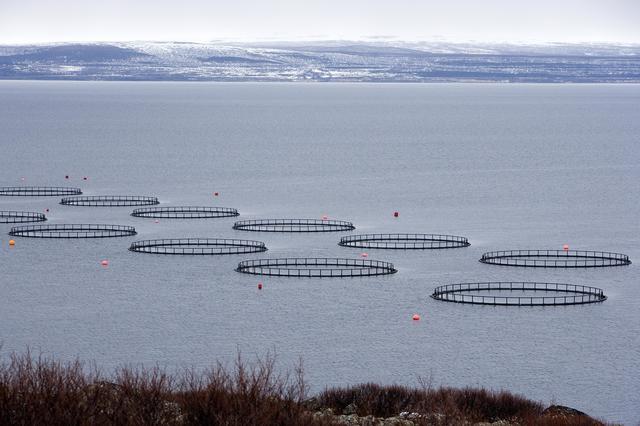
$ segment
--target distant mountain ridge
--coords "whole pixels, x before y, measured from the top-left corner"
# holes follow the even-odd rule
[[[99,61],[127,60],[139,56],[149,56],[137,50],[110,45],[92,45],[70,44],[68,45],[46,46],[19,54],[0,56],[0,63],[18,63],[28,61],[36,62],[43,61],[78,61],[82,62]]]
[[[280,81],[427,82],[450,81],[553,82],[640,82],[640,45],[572,44],[525,45],[493,44],[407,43],[326,41],[322,42],[221,43],[151,42],[103,43],[68,43],[16,46],[0,46],[0,79],[114,80]]]

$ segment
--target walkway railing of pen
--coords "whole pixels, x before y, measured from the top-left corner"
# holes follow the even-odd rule
[[[407,233],[388,233],[386,234],[365,234],[345,236],[340,239],[339,245],[349,247],[374,248],[397,249],[443,248],[450,248],[465,247],[470,245],[467,238],[458,236],[439,234],[423,234],[415,233],[411,234]]]
[[[245,231],[280,232],[319,232],[346,231],[356,229],[352,222],[337,220],[303,219],[262,219],[260,220],[248,220],[238,221],[234,224],[233,229]]]
[[[134,209],[131,215],[137,217],[163,218],[174,219],[189,219],[206,218],[229,217],[238,216],[239,214],[236,208],[217,207],[183,206],[179,207],[151,207]]]
[[[52,225],[41,225],[19,226],[11,228],[9,235],[16,236],[36,238],[102,238],[128,236],[135,235],[136,231],[134,227],[121,225],[83,224],[56,224]]]
[[[490,264],[511,266],[544,267],[573,268],[588,267],[598,267],[628,265],[632,262],[626,254],[598,251],[572,250],[510,250],[508,251],[497,251],[484,253],[479,262]]]
[[[42,213],[21,211],[0,211],[0,223],[19,223],[38,222],[42,222],[47,220],[46,216]]]
[[[236,254],[262,252],[267,250],[265,243],[259,241],[235,239],[190,238],[183,239],[167,239],[147,240],[137,241],[131,244],[129,251],[148,253],[161,254],[194,255]]]
[[[16,187],[0,187],[0,196],[52,196],[75,195],[83,194],[80,188],[68,187],[31,186],[18,186]]]
[[[59,203],[63,205],[80,206],[109,207],[134,206],[145,205],[155,205],[160,203],[157,197],[141,196],[79,196],[75,197],[64,197]]]
[[[388,262],[369,260],[334,258],[281,258],[279,259],[262,259],[242,261],[238,265],[237,271],[240,272],[261,275],[268,275],[302,277],[343,277],[370,276],[390,274],[397,272],[393,264]]]
[[[462,283],[439,286],[434,291],[431,297],[438,300],[460,303],[491,305],[536,306],[569,305],[584,304],[601,302],[607,299],[602,289],[587,286],[557,283],[523,282],[480,282],[478,283]],[[473,294],[463,294],[467,292],[481,292],[484,291],[537,291],[567,293],[573,293],[568,295],[556,296],[488,296]]]

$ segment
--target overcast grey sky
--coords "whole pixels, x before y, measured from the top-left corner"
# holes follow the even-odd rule
[[[290,0],[230,0],[226,1],[188,0],[0,0],[0,43],[19,43],[65,41],[107,41],[152,40],[203,41],[220,39],[245,40],[276,39],[360,39],[378,36],[389,36],[404,40],[492,41],[529,42],[592,42],[597,41],[631,43],[640,43],[640,0],[545,0],[529,1],[505,0],[387,0],[324,0],[320,1]]]

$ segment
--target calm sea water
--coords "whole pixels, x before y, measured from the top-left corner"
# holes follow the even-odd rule
[[[216,360],[231,362],[239,349],[249,358],[276,350],[283,369],[302,357],[313,392],[328,386],[365,382],[416,384],[419,376],[430,377],[434,384],[508,389],[547,403],[555,401],[610,420],[633,424],[640,420],[640,219],[640,85],[443,85],[126,83],[74,82],[0,82],[0,185],[78,185],[88,194],[155,195],[166,205],[218,205],[238,208],[242,218],[334,218],[354,221],[358,232],[408,232],[447,233],[469,237],[472,247],[438,251],[369,251],[369,259],[393,261],[400,272],[392,276],[348,279],[262,278],[233,272],[238,260],[262,256],[176,257],[130,253],[126,248],[136,239],[171,237],[239,237],[266,241],[268,257],[305,256],[357,257],[361,251],[336,246],[341,234],[293,235],[232,231],[233,218],[191,221],[141,219],[129,216],[131,208],[61,207],[58,198],[0,198],[0,210],[50,210],[50,223],[107,223],[133,225],[140,231],[137,237],[96,240],[46,240],[18,238],[15,248],[7,247],[9,225],[0,225],[0,338],[3,355],[29,347],[65,359],[94,360],[107,370],[126,363],[205,367]],[[428,296],[437,284],[485,280],[532,280],[584,284],[603,288],[610,299],[600,305],[524,308],[457,305],[434,301]],[[479,264],[478,259],[485,250],[559,248],[566,243],[576,249],[610,250],[628,254],[635,263],[627,267],[569,270],[513,268]],[[410,320],[414,312],[423,315],[420,322]],[[100,267],[101,259],[110,259],[109,268]]]

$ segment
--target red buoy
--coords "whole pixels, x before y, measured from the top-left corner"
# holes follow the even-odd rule
[[[157,219],[156,218],[154,222],[156,223],[159,223],[159,220]]]
[[[328,220],[328,216],[327,215],[323,215],[322,218],[322,220]]]
[[[415,314],[412,316],[412,320],[415,321],[419,321],[421,319],[420,316],[421,315]]]
[[[99,263],[103,266],[107,266],[109,265],[109,261],[107,260],[103,260]]]
[[[393,214],[393,216],[397,218],[398,216],[399,218],[399,212],[397,211],[396,210]]]
[[[69,179],[69,175],[65,175],[65,179]]]
[[[219,192],[214,192],[214,196],[219,196]]]
[[[263,286],[262,282],[259,282],[257,286],[257,287],[260,291],[263,287]]]
[[[85,176],[84,175],[83,180],[87,181],[85,180],[88,180],[88,178],[89,177]]]
[[[368,257],[368,253],[365,252],[361,254],[361,257],[365,258]]]
[[[49,212],[50,211],[48,207],[47,209],[46,207],[45,212]]]
[[[569,246],[568,244],[564,244],[563,246],[563,250],[565,251],[569,251]]]

